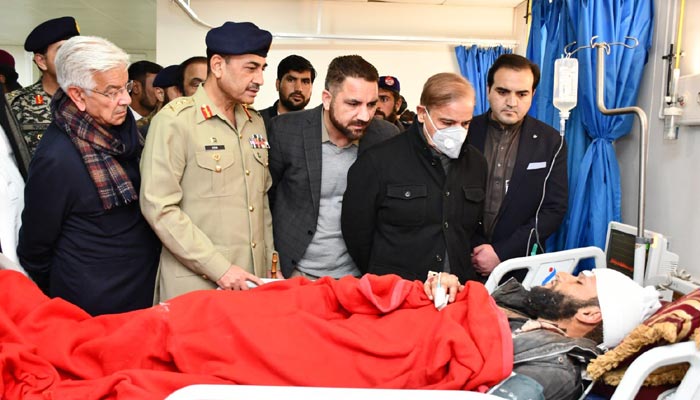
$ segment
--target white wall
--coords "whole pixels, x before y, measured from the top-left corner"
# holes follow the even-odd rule
[[[671,236],[671,250],[680,255],[680,266],[688,270],[696,277],[700,277],[700,179],[700,127],[681,127],[678,141],[663,141],[663,120],[659,118],[659,111],[662,106],[662,95],[665,89],[666,62],[660,58],[669,50],[669,43],[675,42],[678,0],[655,1],[655,16],[654,41],[644,75],[638,103],[648,114],[650,133],[648,158],[645,221],[645,228]],[[631,133],[617,142],[616,146],[622,179],[622,212],[623,222],[637,226],[639,128],[636,123]],[[681,75],[700,73],[700,30],[692,17],[700,14],[700,1],[687,1],[686,6],[686,17],[682,45],[685,54],[681,66]]]
[[[315,34],[320,26],[320,33],[332,35],[434,37],[494,39],[514,41],[520,38],[514,26],[514,10],[510,8],[481,7],[433,6],[409,4],[365,3],[301,0],[297,1],[279,0],[246,1],[240,0],[200,0],[192,3],[193,9],[202,20],[216,27],[228,20],[250,21],[274,33]],[[277,63],[289,54],[298,54],[310,60],[318,72],[318,77],[314,85],[310,106],[319,104],[327,66],[334,57],[346,54],[359,54],[372,63],[381,75],[395,75],[401,83],[401,90],[411,109],[415,109],[423,83],[430,75],[446,71],[460,73],[454,53],[454,43],[412,43],[333,40],[275,39],[267,60],[269,66],[265,75],[265,83],[255,102],[257,108],[266,108],[278,98],[274,87]],[[196,24],[175,4],[168,0],[157,0],[157,62],[163,65],[178,63],[192,55],[205,55],[204,40],[207,28]]]
[[[38,80],[41,75],[38,69],[33,62],[33,53],[27,52],[24,50],[23,45],[6,45],[0,44],[0,48],[10,53],[15,59],[15,69],[19,76],[19,83],[24,87],[32,84]],[[148,49],[146,50],[126,50],[130,55],[130,61],[133,62],[146,59],[149,60],[155,60],[155,49]],[[84,32],[83,34],[89,34]]]

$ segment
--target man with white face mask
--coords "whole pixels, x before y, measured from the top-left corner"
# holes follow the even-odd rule
[[[472,146],[464,144],[472,117],[475,100],[474,88],[463,78],[453,73],[441,73],[430,77],[424,86],[417,112],[417,121],[404,133],[370,149],[358,159],[349,171],[346,191],[343,199],[342,232],[349,252],[361,272],[377,274],[397,274],[406,279],[424,279],[428,271],[448,271],[465,281],[477,279],[469,257],[471,237],[481,220],[487,173],[485,158]]]

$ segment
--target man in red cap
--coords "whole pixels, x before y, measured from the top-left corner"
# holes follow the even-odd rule
[[[18,82],[18,75],[15,69],[15,61],[13,56],[7,51],[0,49],[0,88],[2,88],[4,93],[8,93],[15,90],[21,89],[22,87]]]
[[[400,131],[404,131],[406,129],[403,124],[399,121],[398,111],[403,103],[403,99],[400,94],[400,82],[396,77],[390,76],[379,76],[378,89],[379,101],[377,105],[377,110],[375,114],[375,118],[381,118],[395,125]]]
[[[25,41],[24,47],[26,51],[34,53],[33,60],[42,75],[36,83],[27,87],[9,93],[7,98],[17,120],[20,124],[26,143],[32,155],[43,133],[51,122],[50,104],[51,98],[59,87],[57,80],[54,61],[56,53],[62,44],[68,39],[80,35],[78,26],[74,18],[67,16],[46,21],[34,28]]]

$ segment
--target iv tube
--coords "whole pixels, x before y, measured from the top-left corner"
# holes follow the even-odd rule
[[[560,134],[564,136],[565,130],[565,122],[568,118],[571,110],[576,106],[577,102],[578,74],[578,63],[576,58],[560,58],[555,61],[554,70],[554,77],[553,104],[560,112]]]
[[[570,114],[570,110],[576,106],[577,102],[578,74],[578,60],[566,56],[566,58],[556,59],[554,67],[554,77],[553,104],[560,112],[560,134],[561,138],[559,147],[553,157],[543,184],[542,191],[542,196],[535,215],[535,226],[531,229],[528,240],[526,255],[530,247],[530,238],[534,232],[535,237],[535,243],[539,248],[543,248],[539,236],[539,214],[545,199],[547,186],[548,181],[558,156],[564,144],[565,128],[565,122],[568,118]]]

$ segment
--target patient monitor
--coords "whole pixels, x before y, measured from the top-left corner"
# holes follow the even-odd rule
[[[608,226],[606,245],[606,267],[618,270],[633,279],[635,240],[638,231],[636,227],[617,222],[611,221]],[[650,241],[647,245],[646,264],[644,270],[644,280],[646,284],[656,284],[668,281],[672,275],[677,270],[679,257],[668,250],[669,242],[668,238],[661,234],[647,230],[643,234]]]

